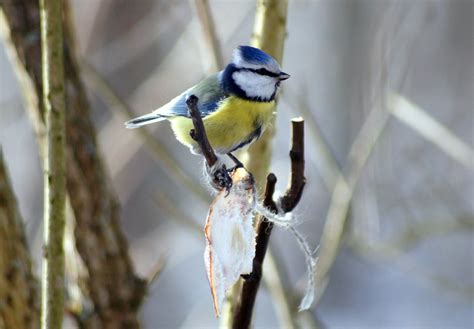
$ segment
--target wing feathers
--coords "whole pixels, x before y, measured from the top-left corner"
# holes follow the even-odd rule
[[[133,119],[125,123],[126,128],[131,129],[137,128],[148,124],[164,120],[167,118],[154,113],[150,113]]]
[[[144,125],[178,116],[189,117],[186,101],[187,97],[193,94],[199,98],[198,107],[203,118],[215,111],[218,107],[220,102],[227,97],[228,97],[221,88],[220,83],[220,73],[217,73],[206,78],[196,85],[190,88],[170,101],[170,102],[150,113],[131,120],[125,123],[126,127],[130,129],[137,128]]]

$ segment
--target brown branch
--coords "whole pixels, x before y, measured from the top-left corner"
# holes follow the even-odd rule
[[[258,228],[256,240],[256,252],[253,264],[252,272],[243,284],[240,298],[235,311],[232,326],[233,329],[249,328],[251,323],[253,308],[260,281],[262,274],[262,267],[269,240],[273,225],[268,219],[262,218]],[[291,167],[291,174],[289,187],[284,195],[280,200],[281,206],[284,212],[289,212],[295,208],[301,197],[305,183],[304,170],[305,161],[304,158],[304,120],[300,118],[292,120],[292,146],[290,151]],[[264,201],[264,206],[273,212],[277,213],[277,208],[272,198],[277,178],[272,174],[267,175],[267,182]]]
[[[43,89],[43,102],[47,137],[46,156],[43,160],[44,204],[45,209],[44,218],[44,238],[42,289],[41,328],[58,328],[62,326],[64,310],[64,285],[65,279],[64,240],[66,209],[66,171],[65,114],[65,82],[64,78],[63,33],[62,15],[63,9],[62,0],[40,0],[41,14],[42,75]]]
[[[225,164],[220,165],[217,168],[218,159],[208,139],[200,112],[197,106],[199,99],[194,95],[189,95],[186,101],[187,107],[193,123],[194,128],[190,132],[191,137],[198,145],[201,153],[204,157],[206,161],[206,170],[210,184],[215,190],[219,191],[225,188],[228,192],[232,184],[232,180],[226,168]]]
[[[86,310],[89,314],[80,325],[84,327],[116,328],[121,327],[138,328],[138,309],[146,293],[146,282],[135,274],[132,262],[128,254],[128,246],[120,227],[119,206],[102,162],[96,139],[96,132],[89,114],[90,108],[79,73],[78,66],[73,53],[74,47],[70,40],[71,31],[66,23],[65,34],[64,59],[67,99],[66,127],[67,133],[67,188],[76,220],[75,237],[77,249],[88,271],[88,276],[82,286],[88,287],[83,292],[90,297],[93,306],[93,310]],[[0,6],[3,10],[10,30],[10,37],[16,50],[15,54],[33,82],[37,96],[42,96],[40,44],[39,10],[37,1],[15,0],[1,2]],[[34,116],[42,119],[34,123],[35,128],[44,126],[43,113],[41,103],[31,108],[36,112]]]
[[[212,62],[210,70],[212,72],[219,71],[223,66],[223,58],[216,31],[214,22],[211,11],[210,5],[208,0],[194,0],[195,6],[201,26],[203,33],[204,38],[209,51]]]
[[[286,213],[293,210],[299,202],[306,182],[304,175],[305,160],[304,155],[304,122],[303,118],[295,118],[291,120],[292,128],[292,147],[289,153],[291,161],[291,173],[289,186],[284,196],[279,200],[283,211]]]
[[[217,161],[217,157],[208,140],[200,112],[197,107],[197,104],[199,100],[195,95],[190,95],[186,101],[187,106],[193,122],[194,128],[190,132],[191,137],[197,142],[201,150],[202,154],[205,158],[208,165],[210,167],[214,166]]]
[[[0,304],[0,328],[39,328],[39,303],[37,282],[33,274],[31,257],[28,249],[22,220],[3,161],[3,155],[0,147]]]
[[[256,241],[256,249],[253,264],[252,273],[248,276],[243,284],[242,289],[238,303],[237,303],[232,324],[232,328],[236,329],[243,328],[249,328],[252,316],[253,307],[255,302],[256,296],[261,280],[263,263],[268,246],[271,232],[273,228],[274,224],[263,217],[258,227]],[[277,212],[277,207],[273,199],[277,177],[271,172],[267,177],[267,181],[263,205],[273,212]]]

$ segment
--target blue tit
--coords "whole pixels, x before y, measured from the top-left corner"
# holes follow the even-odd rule
[[[230,153],[257,140],[270,122],[273,116],[275,98],[281,81],[291,77],[286,73],[282,72],[277,61],[261,50],[248,46],[239,46],[233,53],[232,62],[223,70],[204,79],[200,82],[182,93],[163,106],[150,113],[131,120],[125,123],[127,128],[135,128],[152,123],[165,120],[170,121],[172,129],[178,141],[190,148],[192,153],[199,154],[200,149],[190,135],[193,124],[187,109],[186,100],[188,96],[193,95],[197,96],[199,100],[198,105],[209,141],[217,154],[227,154],[236,160]]]

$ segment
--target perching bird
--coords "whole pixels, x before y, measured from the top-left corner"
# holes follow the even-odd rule
[[[269,123],[273,115],[275,96],[281,81],[290,78],[288,74],[281,71],[278,63],[270,56],[259,49],[248,46],[240,46],[234,51],[232,62],[223,70],[206,78],[194,86],[185,91],[168,103],[149,114],[138,117],[125,123],[127,128],[135,128],[152,123],[164,120],[169,120],[178,141],[190,148],[192,153],[199,154],[200,149],[190,135],[193,124],[187,109],[186,100],[188,96],[193,95],[197,96],[199,100],[198,107],[202,117],[206,133],[211,145],[217,154],[227,154],[235,161],[231,152],[249,144],[258,139]]]

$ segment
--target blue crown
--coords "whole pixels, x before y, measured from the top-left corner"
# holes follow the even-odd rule
[[[240,54],[243,60],[250,63],[261,64],[265,64],[270,62],[273,61],[273,58],[261,50],[250,46],[239,46],[238,48],[240,52]]]

